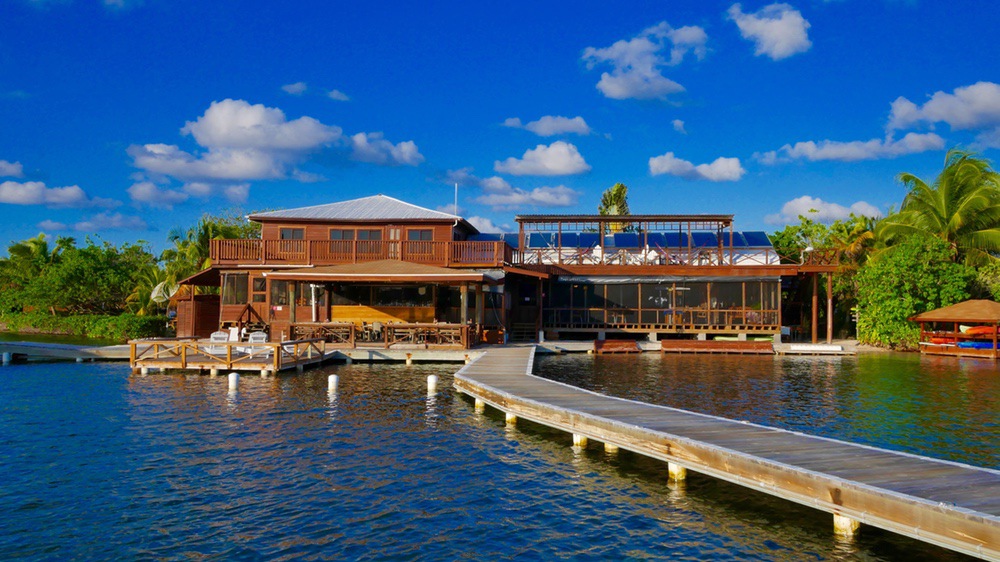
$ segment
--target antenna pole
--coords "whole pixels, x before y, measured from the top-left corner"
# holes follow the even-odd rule
[[[453,212],[457,217],[458,211],[457,203],[458,201],[458,184],[457,181],[454,185],[454,203]]]

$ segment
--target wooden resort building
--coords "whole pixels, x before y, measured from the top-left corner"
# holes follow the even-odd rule
[[[517,234],[484,234],[459,216],[420,207],[380,194],[349,201],[251,215],[248,219],[261,223],[261,239],[211,241],[211,267],[185,280],[184,284],[222,288],[220,294],[191,296],[178,303],[177,335],[203,337],[222,328],[238,333],[266,331],[273,342],[321,337],[334,346],[370,346],[469,347],[477,344],[547,339],[705,339],[722,336],[743,339],[782,333],[781,278],[813,276],[813,341],[817,341],[817,277],[836,271],[836,253],[807,251],[790,262],[777,255],[764,232],[735,231],[732,215],[520,215]]]

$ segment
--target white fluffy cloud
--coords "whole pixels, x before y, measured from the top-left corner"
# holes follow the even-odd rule
[[[777,3],[769,5],[753,13],[742,13],[741,4],[737,3],[730,7],[727,12],[729,18],[736,23],[743,38],[755,42],[755,55],[765,55],[774,60],[780,60],[809,49],[812,44],[808,37],[807,31],[810,26],[798,10],[787,4]]]
[[[806,216],[813,220],[827,223],[847,219],[852,213],[858,216],[878,217],[882,215],[878,208],[864,201],[858,201],[847,207],[834,203],[827,202],[810,196],[805,195],[787,202],[783,205],[780,213],[766,216],[764,221],[770,224],[786,224],[798,222],[798,216]]]
[[[649,167],[651,175],[672,175],[691,180],[704,180],[716,182],[727,181],[737,181],[745,174],[745,170],[742,166],[738,158],[730,158],[720,157],[708,164],[695,165],[691,162],[676,157],[673,152],[668,152],[663,155],[649,158]]]
[[[507,127],[524,129],[541,136],[551,136],[570,133],[581,135],[588,135],[592,131],[583,118],[579,116],[573,118],[569,118],[561,116],[554,116],[546,115],[537,120],[522,124],[520,118],[515,117],[509,118],[504,121],[503,125]]]
[[[1000,84],[982,81],[971,85],[957,88],[951,93],[940,91],[934,93],[921,107],[902,96],[892,101],[888,129],[904,129],[922,123],[933,125],[939,122],[947,123],[953,130],[980,130],[977,140],[987,146],[1000,148]]]
[[[346,138],[339,127],[324,124],[308,115],[289,121],[281,110],[259,104],[253,105],[243,100],[228,99],[212,103],[202,116],[181,128],[182,134],[191,136],[202,150],[196,153],[183,150],[176,145],[159,143],[129,146],[128,151],[135,166],[154,177],[171,177],[187,183],[226,183],[293,177],[301,181],[315,181],[319,176],[294,168],[316,152],[330,148],[350,151],[351,159],[383,165],[416,165],[423,161],[415,143],[410,141],[393,144],[383,138],[381,133],[362,133]]]
[[[413,141],[406,141],[394,144],[384,139],[381,131],[371,133],[358,133],[352,136],[350,140],[353,147],[352,158],[359,161],[382,165],[401,165],[416,166],[423,162],[424,158]]]
[[[0,160],[0,177],[23,177],[23,165],[19,162],[11,162],[4,160]]]
[[[82,188],[76,185],[63,187],[48,187],[42,182],[33,181],[27,182],[3,181],[0,185],[0,203],[20,205],[44,205],[50,207],[111,207],[118,206],[118,202],[110,199],[89,197]]]
[[[93,232],[107,230],[146,230],[148,225],[144,220],[139,217],[122,215],[121,213],[100,213],[83,221],[77,222],[73,227],[76,231],[83,232]]]
[[[677,132],[683,134],[687,134],[687,131],[685,129],[685,122],[679,119],[674,119],[672,122],[673,129]]]
[[[788,143],[776,151],[754,154],[755,158],[764,164],[773,164],[785,161],[795,160],[852,162],[857,161],[893,158],[909,154],[942,149],[945,143],[941,137],[933,133],[911,133],[906,134],[902,139],[895,140],[891,138],[844,142],[827,140],[798,142],[793,145]]]
[[[280,88],[287,93],[293,95],[300,95],[304,93],[308,88],[306,83],[302,81],[284,85]]]
[[[592,170],[574,145],[563,141],[557,141],[549,145],[540,144],[534,149],[527,150],[521,159],[510,157],[503,161],[495,161],[494,166],[495,171],[519,176],[524,175],[552,176],[581,174]]]
[[[685,91],[680,84],[663,76],[661,67],[678,65],[689,52],[699,59],[705,58],[707,35],[701,27],[691,25],[675,29],[663,22],[655,26],[648,28],[632,39],[618,41],[606,48],[587,47],[582,55],[589,68],[606,63],[612,65],[612,71],[603,73],[596,87],[607,97],[615,99],[664,99],[670,94]],[[669,60],[662,55],[669,47]]]
[[[344,93],[337,89],[333,89],[328,92],[327,96],[331,99],[337,101],[349,101],[351,98]]]
[[[177,191],[169,189],[162,189],[154,183],[147,181],[135,183],[126,190],[133,202],[155,208],[168,209],[172,209],[174,205],[185,201],[189,198],[188,194],[181,191]]]
[[[466,220],[481,232],[488,233],[510,232],[511,230],[510,225],[498,225],[488,218],[477,216],[472,216]]]
[[[47,219],[38,223],[37,226],[40,229],[44,231],[58,231],[67,229],[67,225],[63,223],[53,220]]]
[[[580,193],[563,185],[552,187],[546,186],[528,190],[515,187],[499,176],[494,176],[487,178],[480,178],[472,174],[472,168],[464,168],[456,170],[450,170],[446,173],[444,181],[449,184],[456,184],[481,188],[483,194],[473,199],[479,203],[488,205],[496,209],[511,209],[528,206],[543,207],[562,207],[574,205],[579,198]]]

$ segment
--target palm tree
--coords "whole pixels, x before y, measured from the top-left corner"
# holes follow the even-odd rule
[[[888,245],[893,245],[914,234],[927,233],[945,240],[955,251],[956,257],[969,265],[978,266],[996,259],[990,254],[1000,252],[1000,174],[993,170],[989,161],[963,150],[953,149],[947,153],[943,170],[930,185],[913,174],[903,173],[897,177],[910,190],[898,212],[880,220],[875,232],[876,238]]]
[[[624,183],[617,183],[605,190],[602,196],[598,209],[598,214],[605,216],[617,216],[630,215],[630,212],[627,200],[628,188]],[[622,223],[609,223],[608,227],[613,232],[618,232],[623,230],[627,230]]]

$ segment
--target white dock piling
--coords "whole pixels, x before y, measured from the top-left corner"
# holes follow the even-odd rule
[[[588,438],[586,436],[579,434],[573,434],[573,447],[586,447],[588,442]]]
[[[76,363],[82,363],[84,362],[84,358],[82,357],[76,357],[75,360]]]
[[[146,376],[149,374],[150,370],[148,367],[141,367],[140,372],[140,373],[142,376]]]
[[[604,444],[605,452],[610,454],[614,454],[619,452],[619,447],[616,445],[607,442]]]
[[[304,365],[300,364],[296,366],[296,370],[298,374],[302,374],[304,371]]]
[[[229,384],[229,390],[233,391],[238,389],[239,381],[240,377],[238,373],[234,372],[230,372],[228,376]]]
[[[210,376],[217,376],[219,371],[217,368],[211,368],[210,371]]]
[[[676,464],[668,462],[668,480],[678,482],[685,481],[687,477],[687,472],[686,468]]]
[[[427,378],[427,391],[428,395],[432,395],[436,393],[437,389],[438,377],[435,375],[429,375]]]
[[[860,527],[860,522],[856,520],[834,513],[833,515],[835,535],[836,534],[843,537],[851,537],[856,534]]]
[[[413,364],[412,355],[411,353],[407,353],[405,363],[407,366],[411,366]]]
[[[345,364],[350,365],[353,363],[353,360],[351,356],[350,355],[346,355],[345,362]]]
[[[2,354],[2,365],[6,366],[10,364],[12,360],[12,354],[7,352],[3,353]]]
[[[505,415],[505,423],[510,426],[515,425],[516,425],[517,419],[516,415],[510,412],[506,412]]]
[[[482,400],[477,398],[474,404],[474,409],[476,413],[481,413],[485,412],[486,403]]]
[[[336,375],[328,375],[328,392],[333,393],[337,392],[339,381],[339,377]]]

